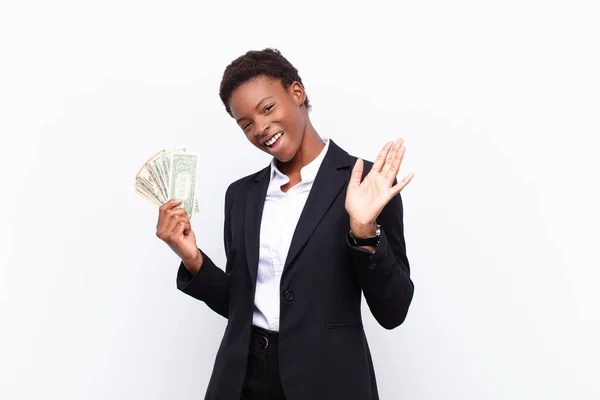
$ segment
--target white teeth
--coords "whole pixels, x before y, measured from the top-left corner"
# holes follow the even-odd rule
[[[279,132],[281,133],[278,133],[268,141],[264,143],[268,146],[270,146],[276,142],[277,140],[283,133]]]

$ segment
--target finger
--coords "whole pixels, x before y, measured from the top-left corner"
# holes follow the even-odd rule
[[[173,232],[180,221],[185,221],[187,220],[183,217],[179,216],[179,217],[172,218],[168,225],[165,227],[160,238],[164,241],[169,242],[173,233]]]
[[[159,226],[158,225],[157,230],[159,230],[163,231],[168,225],[171,222],[172,218],[187,215],[187,213],[185,209],[181,208],[173,208],[175,209],[170,209],[166,210],[162,219]]]
[[[394,156],[391,160],[389,169],[387,170],[385,175],[385,179],[391,183],[396,177],[400,169],[401,164],[406,150],[406,146],[402,146],[394,155]]]
[[[373,165],[371,169],[371,171],[380,172],[385,162],[387,155],[388,154],[390,149],[394,143],[390,141],[385,144],[375,160]]]
[[[157,231],[159,228],[163,223],[163,221],[166,217],[166,212],[171,209],[172,209],[178,205],[184,200],[181,199],[173,199],[166,202],[159,207],[159,215],[157,225]]]
[[[405,177],[395,185],[391,188],[391,193],[392,197],[396,195],[411,181],[414,176],[413,172]]]
[[[387,178],[389,172],[392,167],[392,164],[397,155],[398,151],[401,147],[403,142],[403,139],[398,139],[394,144],[388,156],[384,166],[381,171],[382,175]]]
[[[172,208],[174,209],[167,210],[165,214],[167,219],[172,217],[175,216],[183,215],[187,214],[186,210],[183,208]]]
[[[189,222],[189,218],[186,213],[186,215],[178,215],[171,218],[162,231],[160,237],[164,240],[168,240],[177,225],[180,221],[185,221]]]
[[[364,163],[362,159],[358,158],[352,170],[352,171],[349,183],[349,187],[356,187],[360,186],[364,165]]]
[[[157,236],[161,237],[165,231],[167,226],[173,217],[182,215],[187,214],[185,210],[186,209],[179,208],[175,209],[166,209],[166,211],[163,210],[159,215],[159,219],[157,223]]]
[[[192,231],[191,227],[191,223],[189,223],[184,230],[183,233],[186,236],[188,236]]]
[[[179,240],[182,236],[187,236],[187,235],[191,229],[191,225],[188,221],[182,220],[180,220],[172,232],[171,237],[170,235],[170,240],[173,241]]]
[[[163,209],[165,211],[173,208],[180,204],[183,200],[184,199],[172,199],[168,201],[161,205],[161,207],[159,208],[162,213]]]

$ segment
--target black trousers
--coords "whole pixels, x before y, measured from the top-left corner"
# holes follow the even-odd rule
[[[254,326],[252,330],[250,349],[246,375],[241,400],[285,400],[279,372],[278,347],[278,333],[265,330],[259,327]]]

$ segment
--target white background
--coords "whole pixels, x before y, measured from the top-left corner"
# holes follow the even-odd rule
[[[311,117],[318,132],[359,157],[373,159],[384,142],[403,136],[408,150],[399,175],[417,174],[404,192],[406,243],[416,290],[407,321],[392,332],[378,326],[363,301],[364,317],[382,399],[600,399],[599,239],[598,148],[600,142],[599,15],[596,1],[448,1],[331,3],[326,2],[70,1],[0,1],[0,122],[2,183],[0,236],[0,399],[203,399],[226,320],[174,287],[178,258],[155,235],[157,209],[133,192],[133,178],[143,160],[160,149],[184,147],[201,154],[201,214],[193,219],[199,245],[224,268],[222,236],[224,192],[229,183],[268,164],[268,156],[251,146],[221,105],[217,89],[226,64],[249,49],[278,48],[299,70],[314,108]]]

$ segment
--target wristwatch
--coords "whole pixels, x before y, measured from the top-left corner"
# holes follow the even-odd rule
[[[350,229],[349,236],[351,244],[355,246],[368,246],[377,247],[380,239],[381,229],[378,223],[376,226],[376,235],[371,237],[361,238],[355,236]]]

